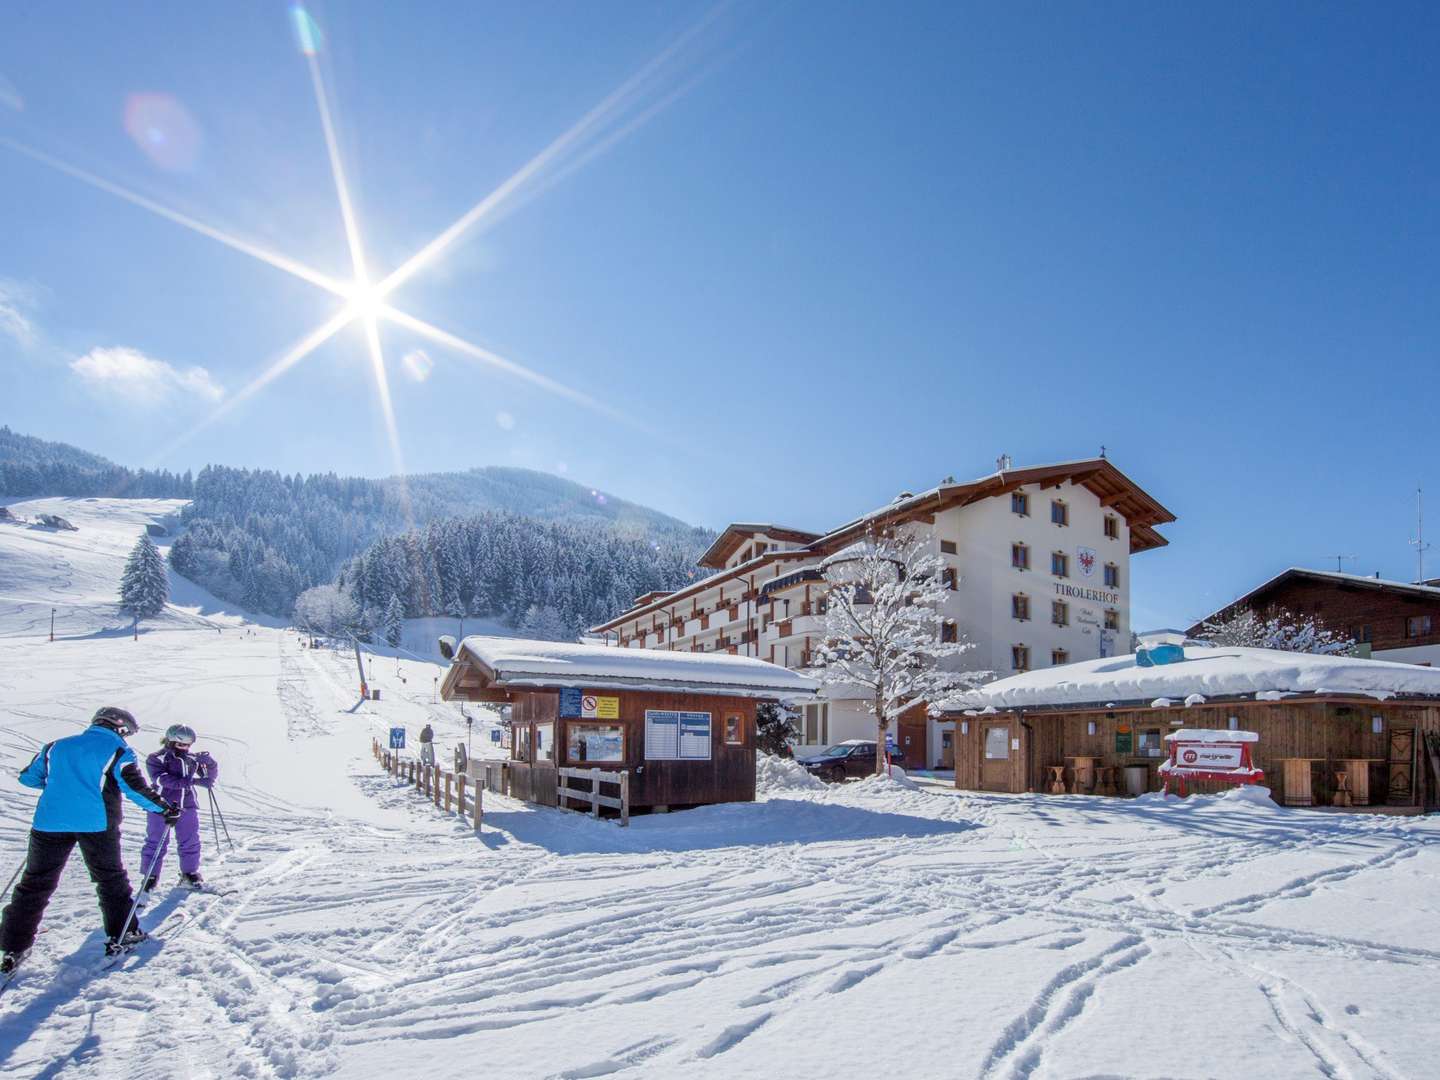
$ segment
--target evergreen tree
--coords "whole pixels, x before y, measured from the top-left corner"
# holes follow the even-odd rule
[[[399,647],[402,638],[404,611],[398,594],[393,594],[384,609],[382,620],[385,641],[392,647]]]
[[[793,718],[793,713],[774,702],[761,702],[756,708],[756,749],[762,752],[785,757],[791,756],[790,742],[799,738],[799,730]]]
[[[166,567],[158,548],[148,534],[142,534],[126,561],[120,584],[120,606],[137,620],[159,614],[168,602],[168,581]]]

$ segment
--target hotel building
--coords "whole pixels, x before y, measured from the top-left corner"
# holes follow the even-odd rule
[[[871,526],[924,530],[941,561],[949,596],[941,611],[943,633],[975,646],[957,659],[964,669],[993,671],[997,676],[1130,651],[1130,556],[1166,544],[1155,528],[1175,517],[1104,457],[1051,465],[1013,469],[1004,458],[998,471],[969,483],[948,480],[921,494],[902,492],[888,505],[824,533],[766,523],[734,523],[725,528],[698,562],[714,574],[679,590],[641,595],[631,609],[591,630],[619,647],[726,653],[756,657],[793,669],[806,669],[823,634],[826,585],[819,566],[826,557],[863,538]],[[830,686],[803,712],[797,753],[812,752],[851,738],[875,738],[875,721],[858,689]],[[922,702],[902,717],[894,736],[911,767],[953,768],[953,722],[927,718]]]

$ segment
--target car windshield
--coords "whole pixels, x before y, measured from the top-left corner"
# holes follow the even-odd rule
[[[839,758],[848,756],[855,750],[860,749],[852,745],[841,744],[832,747],[825,751],[819,756],[825,758]]]

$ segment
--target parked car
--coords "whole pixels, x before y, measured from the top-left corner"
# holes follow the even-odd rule
[[[864,740],[848,740],[835,745],[818,755],[797,759],[798,763],[814,775],[828,782],[836,782],[871,775],[876,771],[876,742]],[[903,760],[903,752],[897,749],[889,754],[892,764],[900,764]]]

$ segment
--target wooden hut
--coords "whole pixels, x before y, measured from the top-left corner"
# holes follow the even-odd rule
[[[1166,735],[1177,729],[1241,730],[1259,735],[1252,754],[1276,800],[1286,805],[1371,807],[1411,813],[1437,808],[1437,776],[1440,772],[1440,671],[1420,666],[1364,659],[1190,644],[1160,652],[1100,659],[1011,676],[951,699],[937,712],[955,721],[956,787],[978,791],[1120,794],[1160,790],[1159,766],[1167,757]],[[1201,783],[1191,790],[1214,791],[1220,787]]]
[[[755,707],[761,701],[804,701],[814,697],[818,684],[803,675],[754,658],[478,636],[441,644],[453,662],[440,688],[444,699],[501,703],[511,705],[511,757],[502,770],[505,791],[530,801],[557,806],[560,769],[596,769],[625,774],[630,808],[663,809],[755,799]],[[486,776],[490,787],[498,786],[493,776]]]

